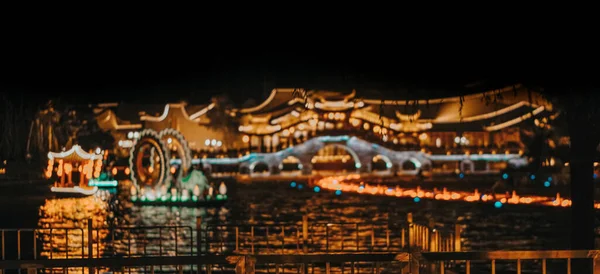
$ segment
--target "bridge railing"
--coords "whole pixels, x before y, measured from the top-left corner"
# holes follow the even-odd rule
[[[544,273],[574,273],[571,262],[577,258],[593,265],[593,273],[600,273],[600,250],[557,250],[553,251],[498,251],[476,252],[376,253],[323,254],[263,255],[212,255],[115,258],[40,259],[28,260],[0,260],[0,273],[8,273],[7,270],[25,270],[29,273],[85,273],[90,274],[111,272],[134,273],[153,273],[157,271],[165,273],[191,273],[234,272],[238,274],[271,273],[324,273],[328,274],[349,272],[355,274],[406,273],[414,274],[475,273]],[[527,262],[540,262],[539,265],[523,266]],[[548,263],[552,260],[563,264]],[[475,261],[483,261],[476,265]]]

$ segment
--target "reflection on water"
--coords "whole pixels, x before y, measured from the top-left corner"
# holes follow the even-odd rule
[[[291,251],[297,249],[297,228],[292,226],[300,224],[303,215],[308,215],[311,223],[343,223],[380,224],[375,244],[385,244],[385,228],[389,227],[392,238],[399,239],[401,231],[390,228],[406,223],[406,213],[412,212],[416,222],[428,223],[432,218],[438,227],[452,229],[457,220],[463,227],[463,250],[487,250],[510,249],[516,250],[555,249],[567,248],[568,238],[564,237],[568,222],[566,211],[560,208],[546,208],[522,205],[507,205],[499,210],[491,205],[443,201],[425,201],[415,202],[411,199],[399,199],[395,197],[381,197],[344,193],[339,196],[332,192],[323,191],[316,193],[312,189],[293,187],[285,183],[269,183],[237,184],[236,192],[224,207],[210,208],[196,208],[157,206],[140,206],[132,204],[128,198],[128,182],[121,184],[123,190],[114,195],[99,197],[47,200],[40,210],[39,228],[78,227],[85,232],[87,219],[92,217],[95,228],[102,228],[94,232],[94,241],[101,239],[102,244],[94,245],[94,255],[181,255],[195,252],[197,237],[195,230],[197,217],[201,217],[205,226],[214,228],[207,235],[213,239],[222,239],[228,242],[220,246],[208,246],[212,250],[219,249],[229,251],[235,249],[235,231],[232,225],[249,224],[294,224],[284,228],[282,235],[280,226],[276,226],[268,232],[255,230],[256,243],[243,242],[239,243],[240,248],[249,251],[253,248],[258,248],[260,236],[265,241],[284,246]],[[44,256],[66,256],[66,251],[57,247],[66,244],[66,233],[54,230],[51,240],[48,230],[42,233],[49,243],[44,245]],[[69,242],[81,249],[81,232],[69,231]],[[369,242],[367,236],[371,227],[360,228],[360,237]],[[345,232],[335,232],[343,238],[354,233],[351,227],[344,227]],[[69,256],[81,256],[82,251],[74,247],[69,250]],[[252,233],[240,228],[240,237]],[[87,233],[83,233],[83,240],[87,243]],[[344,242],[349,247],[355,242]],[[205,242],[202,246],[204,252],[207,248]],[[231,225],[227,228],[219,227],[224,225]],[[392,245],[401,243],[392,241]]]
[[[39,211],[38,232],[38,237],[42,244],[41,256],[51,258],[80,258],[88,256],[88,220],[91,219],[93,228],[101,228],[105,227],[108,213],[107,195],[99,194],[100,195],[80,198],[47,199],[44,205],[41,206]],[[92,250],[94,256],[99,256],[104,249],[103,240],[109,232],[105,229],[98,229],[92,232]]]

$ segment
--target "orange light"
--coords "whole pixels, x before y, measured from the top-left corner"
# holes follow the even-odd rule
[[[242,140],[244,143],[248,143],[250,141],[250,137],[248,135],[244,135],[242,138]]]
[[[129,175],[130,173],[130,169],[131,168],[127,167],[124,172],[125,172],[126,175]]]
[[[113,167],[112,172],[113,177],[115,175],[117,175],[117,168],[115,167]]]

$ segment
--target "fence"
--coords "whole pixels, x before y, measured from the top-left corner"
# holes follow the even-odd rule
[[[303,274],[324,273],[328,274],[349,272],[353,274],[407,273],[416,274],[473,273],[471,261],[485,261],[489,268],[481,269],[489,273],[496,274],[496,260],[505,260],[517,267],[509,273],[522,274],[522,262],[535,260],[543,262],[540,268],[529,271],[546,274],[550,269],[560,273],[572,273],[571,259],[582,259],[593,260],[593,273],[600,273],[599,250],[561,250],[559,251],[503,251],[481,252],[440,252],[408,253],[352,253],[344,254],[244,255],[213,255],[113,258],[44,259],[32,260],[0,260],[0,271],[28,269],[28,273],[57,271],[92,274],[103,271],[135,273],[153,273],[157,271],[173,273],[211,273],[215,271],[234,272],[238,274],[271,273],[292,273]],[[567,263],[561,268],[547,265],[547,260],[561,260]],[[448,261],[456,261],[452,264],[447,264]]]
[[[96,258],[109,257],[185,256],[200,254],[277,254],[336,253],[428,251],[460,251],[460,228],[458,224],[453,231],[437,229],[432,221],[427,225],[414,223],[409,212],[406,224],[313,223],[309,223],[307,216],[299,224],[242,225],[225,225],[203,224],[198,217],[196,229],[189,226],[158,226],[136,227],[126,226],[109,228],[105,227],[93,227],[90,219],[86,228],[1,229],[2,238],[2,259],[35,259],[39,257],[53,259],[87,258],[91,255]],[[10,249],[9,255],[4,251]]]

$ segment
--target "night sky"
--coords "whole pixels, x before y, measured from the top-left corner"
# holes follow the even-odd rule
[[[567,81],[566,71],[573,67],[568,58],[548,58],[543,54],[520,53],[482,48],[438,48],[434,46],[412,49],[389,46],[385,48],[369,47],[319,47],[318,43],[309,44],[302,50],[280,50],[286,48],[283,43],[274,51],[268,49],[254,50],[244,47],[237,48],[201,47],[197,48],[172,45],[168,47],[154,47],[113,44],[106,46],[87,47],[59,45],[39,47],[32,45],[21,47],[4,56],[2,90],[12,97],[24,96],[33,102],[44,102],[51,98],[60,98],[69,102],[81,104],[104,102],[124,102],[161,103],[185,100],[191,103],[205,103],[215,94],[227,94],[236,104],[241,105],[250,98],[259,103],[267,97],[271,89],[278,87],[295,87],[312,89],[345,90],[357,89],[361,95],[371,97],[404,98],[452,96],[484,91],[520,82],[540,83],[549,80]],[[596,75],[594,70],[587,70],[588,75]]]

